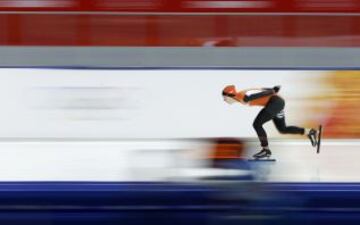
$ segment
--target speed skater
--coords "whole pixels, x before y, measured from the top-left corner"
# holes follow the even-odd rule
[[[280,86],[275,86],[271,88],[256,88],[238,91],[236,89],[234,85],[228,85],[223,89],[222,94],[224,101],[229,104],[238,103],[251,106],[259,106],[263,107],[258,114],[253,122],[253,126],[261,144],[262,149],[252,157],[259,159],[271,157],[271,153],[266,132],[262,125],[271,120],[273,121],[278,131],[282,134],[291,134],[306,135],[310,139],[312,146],[316,147],[318,143],[318,130],[311,128],[306,128],[286,125],[284,109],[285,105],[285,100],[277,94],[280,90]]]

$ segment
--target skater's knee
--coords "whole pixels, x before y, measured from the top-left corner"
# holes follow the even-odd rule
[[[275,124],[276,128],[277,129],[279,133],[284,134],[288,133],[288,130],[285,124]]]
[[[256,121],[254,121],[252,125],[255,130],[260,129],[262,128],[262,124]]]
[[[278,127],[278,129],[279,133],[283,134],[287,134],[287,129],[284,127]]]

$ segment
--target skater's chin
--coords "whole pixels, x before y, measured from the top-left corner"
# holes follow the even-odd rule
[[[235,104],[233,103],[235,102],[230,102],[224,101],[229,105]]]
[[[235,103],[236,101],[236,100],[230,97],[224,97],[224,101],[230,105]]]

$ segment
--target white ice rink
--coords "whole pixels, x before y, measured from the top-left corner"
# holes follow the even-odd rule
[[[207,142],[199,141],[172,140],[162,141],[69,141],[22,140],[12,141],[0,141],[0,181],[164,181],[192,177],[192,179],[209,175],[237,175],[246,174],[246,171],[223,170],[215,170],[208,167],[209,162],[203,159],[209,146]],[[259,179],[270,181],[331,182],[360,182],[360,163],[358,163],[360,142],[348,140],[324,140],[322,146],[321,153],[317,154],[307,141],[288,141],[284,142],[278,141],[272,142],[271,147],[276,162],[257,162],[258,174]]]

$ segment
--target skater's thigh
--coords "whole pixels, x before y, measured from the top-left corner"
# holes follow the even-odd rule
[[[282,111],[276,115],[273,119],[273,121],[276,127],[281,130],[282,128],[286,127],[285,117],[283,113],[283,111]]]
[[[258,114],[254,121],[254,125],[260,125],[265,123],[273,119],[275,115],[274,115],[266,110],[264,107]]]

